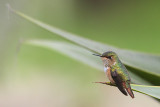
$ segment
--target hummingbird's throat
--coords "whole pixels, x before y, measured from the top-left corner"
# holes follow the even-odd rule
[[[109,66],[108,65],[108,59],[103,57],[102,60],[105,67]]]
[[[102,60],[105,67],[110,66],[116,65],[116,61],[113,59],[111,60],[104,57],[103,56]]]

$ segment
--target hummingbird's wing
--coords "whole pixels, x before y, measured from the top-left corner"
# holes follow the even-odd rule
[[[128,95],[124,87],[123,88],[123,83],[122,79],[118,74],[116,71],[115,69],[115,71],[111,71],[111,75],[113,79],[114,80],[116,85],[121,92],[125,95],[127,96]]]
[[[114,81],[115,81],[115,83],[118,88],[125,95],[127,96],[127,92],[128,92],[128,94],[133,98],[134,98],[134,95],[130,86],[130,81],[122,81],[122,79],[121,76],[118,74],[116,70],[115,71],[111,71],[111,75]],[[126,91],[128,91],[126,92]]]

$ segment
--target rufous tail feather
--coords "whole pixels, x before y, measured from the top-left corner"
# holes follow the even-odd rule
[[[134,98],[134,95],[132,91],[131,87],[127,88],[126,89],[129,95],[133,98]]]
[[[125,87],[126,90],[131,97],[134,98],[134,95],[130,85],[130,83],[126,82]]]

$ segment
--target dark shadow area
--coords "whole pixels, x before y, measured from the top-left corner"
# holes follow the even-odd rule
[[[140,70],[127,66],[125,67],[133,73],[137,75],[143,79],[154,85],[159,86],[160,84],[160,82],[156,82],[159,81],[160,81],[160,80],[159,76],[158,76],[144,72],[145,71]]]

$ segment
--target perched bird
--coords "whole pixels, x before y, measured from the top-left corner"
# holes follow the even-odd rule
[[[115,84],[122,93],[127,96],[128,94],[133,98],[134,98],[134,94],[133,93],[130,85],[131,81],[128,71],[124,65],[122,63],[115,52],[111,51],[108,51],[106,52],[101,55],[94,54],[94,55],[99,56],[100,56],[103,62],[104,66],[104,70],[105,74],[109,77],[108,78],[112,84]]]

